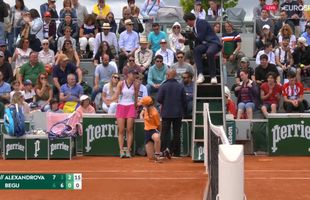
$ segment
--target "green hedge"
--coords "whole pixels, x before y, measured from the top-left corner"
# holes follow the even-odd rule
[[[182,6],[185,13],[189,13],[194,8],[195,0],[180,0],[181,6]],[[236,6],[238,4],[238,0],[223,0],[224,2],[224,9],[225,9]],[[207,11],[209,7],[208,0],[202,0],[202,5],[206,12],[208,12]],[[221,1],[219,0],[217,0],[218,4],[221,4]]]

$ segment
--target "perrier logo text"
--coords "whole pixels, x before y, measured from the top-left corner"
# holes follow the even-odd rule
[[[310,126],[305,126],[303,121],[302,120],[300,124],[296,124],[284,125],[282,126],[276,125],[271,129],[273,137],[273,143],[271,149],[273,153],[277,151],[277,148],[278,150],[277,144],[282,141],[293,137],[298,138],[304,138],[308,140],[310,140]]]

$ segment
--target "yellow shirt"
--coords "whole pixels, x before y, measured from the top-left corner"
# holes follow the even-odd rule
[[[110,6],[107,4],[105,4],[104,8],[99,8],[98,4],[95,4],[93,8],[93,11],[92,12],[98,16],[101,16],[105,18],[106,16],[110,11]]]

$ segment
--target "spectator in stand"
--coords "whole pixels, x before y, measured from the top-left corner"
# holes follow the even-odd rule
[[[148,42],[146,37],[145,36],[141,36],[140,39],[140,46],[135,52],[135,61],[136,65],[140,66],[141,72],[144,73],[145,76],[147,76],[147,73],[152,61],[153,53],[148,47],[149,42]]]
[[[213,29],[216,34],[219,34],[221,31],[221,23],[217,22],[216,21],[213,25]]]
[[[153,24],[156,17],[159,9],[166,6],[164,0],[145,0],[144,3],[141,8],[141,14],[143,18],[143,22],[145,23],[145,33],[147,36],[150,32],[152,24]],[[154,50],[153,53],[155,53]]]
[[[279,33],[284,24],[288,24],[291,28],[292,32],[295,32],[295,28],[294,23],[290,20],[292,19],[288,19],[288,16],[286,11],[285,10],[281,10],[280,13],[280,19],[277,20],[275,24],[274,35],[277,36],[278,36]]]
[[[11,83],[13,79],[13,75],[12,68],[11,64],[5,61],[4,53],[1,50],[0,52],[0,71],[2,75],[1,80],[5,81],[3,82]]]
[[[264,7],[266,4],[266,0],[259,0],[259,6],[258,4],[255,8],[254,6],[253,12],[253,16],[254,20],[255,20],[260,17],[261,13],[261,11]]]
[[[279,106],[279,101],[281,97],[282,89],[281,85],[279,85],[276,81],[276,74],[272,73],[274,72],[269,72],[267,75],[267,82],[263,83],[260,87],[260,93],[261,99],[263,103],[261,110],[265,117],[266,119],[268,116],[268,112],[275,113],[276,113]]]
[[[106,113],[111,114],[115,114],[118,100],[111,101],[111,99],[115,93],[117,88],[117,85],[120,80],[120,78],[119,74],[115,73],[113,73],[109,83],[107,83],[103,86],[102,93],[102,110]]]
[[[76,10],[77,20],[78,27],[81,27],[82,26],[84,22],[86,17],[87,17],[88,13],[86,6],[80,4],[79,1],[80,0],[71,0],[72,6],[72,8]]]
[[[59,56],[60,54],[64,54],[69,58],[69,62],[74,63],[72,64],[76,64],[74,65],[79,68],[80,66],[80,59],[76,50],[73,46],[71,40],[65,40],[64,44],[61,51],[57,53],[56,58],[57,56],[56,63],[57,65],[59,62]]]
[[[299,39],[298,37],[298,45],[295,49],[293,53],[293,58],[295,67],[297,68],[296,77],[298,82],[302,81],[301,80],[301,75],[308,76],[310,75],[310,70],[309,72],[310,66],[310,48],[305,38],[304,37],[300,37]]]
[[[86,113],[96,113],[95,108],[89,103],[91,103],[90,99],[87,95],[84,95],[80,96],[80,106],[76,109],[78,110],[76,110],[78,114],[79,114],[81,119],[82,119],[83,114]]]
[[[20,83],[21,88],[23,88],[23,81],[28,79],[32,81],[32,83],[36,83],[37,77],[38,77],[40,73],[45,73],[45,68],[43,64],[38,61],[38,53],[36,52],[31,52],[30,54],[29,61],[22,65],[19,72],[18,80]]]
[[[250,68],[250,61],[248,57],[243,57],[242,59],[241,57],[240,65],[235,75],[235,83],[232,87],[232,89],[235,93],[236,98],[238,95],[237,91],[236,93],[235,91],[235,87],[239,85],[240,85],[241,79],[240,74],[241,70],[246,70],[248,73],[248,77],[249,75],[248,79],[254,81],[255,81],[254,70],[251,66]]]
[[[285,37],[291,38],[290,39],[289,45],[290,47],[292,51],[296,46],[296,38],[292,31],[292,30],[288,24],[284,24],[282,27],[278,36],[278,42],[280,46],[282,42],[282,39]]]
[[[118,29],[118,33],[120,34],[124,31],[126,30],[126,26],[125,21],[129,19],[133,22],[133,31],[137,32],[138,33],[142,33],[143,31],[143,29],[140,29],[139,24],[140,23],[141,23],[138,19],[137,17],[133,17],[131,13],[131,9],[129,8],[125,8],[123,11],[123,17],[124,18],[120,19]]]
[[[145,79],[144,80],[144,75],[141,73],[139,73],[136,80],[140,85],[138,96],[138,100],[140,101],[143,97],[148,96],[147,88],[146,87],[143,83],[143,82]],[[137,111],[138,116],[140,116],[141,113],[143,109],[143,106],[139,105],[138,104]]]
[[[183,35],[181,33],[181,26],[179,22],[175,22],[172,27],[172,31],[169,35],[169,43],[170,49],[174,52],[175,56],[178,51],[183,51],[185,50],[185,46],[184,43],[180,43],[179,40],[180,39],[184,40],[185,39]]]
[[[151,66],[148,73],[147,81],[147,85],[146,85],[148,92],[149,95],[152,95],[153,93],[157,93],[159,89],[162,84],[166,79],[166,72],[168,68],[163,62],[163,58],[161,55],[157,55],[154,59],[155,61],[155,65]]]
[[[33,84],[31,80],[28,79],[24,81],[24,87],[23,92],[24,90],[24,96],[23,94],[25,102],[30,106],[32,102],[33,103],[36,102],[35,95],[35,91],[33,87]]]
[[[63,21],[66,15],[69,14],[75,22],[77,19],[77,15],[76,11],[72,6],[71,0],[64,0],[63,3],[63,7],[60,11],[60,20]]]
[[[132,16],[135,17],[139,17],[140,12],[140,8],[139,7],[135,5],[135,0],[127,0],[128,5],[124,7],[123,8],[123,12],[124,10],[124,9],[129,8],[131,11]]]
[[[139,48],[139,36],[137,32],[133,31],[133,23],[130,19],[126,19],[128,20],[125,20],[126,30],[121,33],[119,39],[119,46],[120,50],[119,59],[119,71],[123,71],[122,70],[127,60],[130,56],[134,55],[135,51]]]
[[[140,66],[136,65],[135,62],[135,57],[132,55],[131,54],[128,58],[128,62],[127,63],[124,67],[122,73],[126,78],[128,74],[128,73],[131,69],[135,69],[138,73],[141,73],[141,69]]]
[[[193,74],[195,74],[188,71],[185,71],[182,75],[182,83],[184,87],[185,93],[186,95],[187,109],[184,113],[184,117],[190,119],[192,118],[193,102],[194,84],[192,80],[193,78]]]
[[[22,92],[18,91],[17,93],[16,91],[12,97],[11,104],[13,105],[18,104],[19,108],[21,108],[21,109],[23,113],[23,114],[27,116],[30,112],[30,108],[28,104],[24,101],[24,97]]]
[[[53,92],[54,96],[57,96],[59,93],[61,85],[67,83],[67,76],[70,74],[75,74],[76,78],[77,76],[78,83],[79,85],[82,81],[82,73],[81,69],[76,67],[74,64],[69,62],[69,58],[65,55],[64,54],[60,54],[58,60],[59,58],[59,61],[57,65],[53,67],[53,79],[54,87]]]
[[[38,105],[41,109],[41,111],[47,112],[50,108],[50,103],[52,99],[53,95],[53,91],[52,88],[48,82],[48,76],[46,73],[42,73],[38,76],[35,88],[36,98],[35,96]]]
[[[3,0],[1,0],[0,3],[0,40],[5,40],[5,29],[4,18],[9,16],[9,10],[6,4]]]
[[[149,33],[148,38],[148,40],[149,42],[154,55],[160,48],[160,41],[163,39],[167,40],[167,36],[165,32],[164,31],[160,31],[160,27],[159,23],[153,23],[152,27],[153,29],[153,31]]]
[[[295,32],[295,35],[298,36],[300,35],[299,19],[302,17],[302,10],[297,8],[299,8],[298,2],[291,0],[284,0],[284,2],[280,5],[281,9],[282,10],[286,10],[287,12],[288,17],[293,23],[295,27],[295,31],[293,33]]]
[[[238,93],[238,106],[237,119],[247,118],[248,119],[252,119],[253,117],[253,113],[256,109],[259,101],[258,96],[259,93],[258,88],[255,82],[251,80],[248,79],[249,75],[247,70],[241,70],[240,74],[241,80],[240,85],[235,88],[235,91],[239,92]],[[245,114],[246,112],[246,117],[244,116]]]
[[[257,39],[261,34],[262,36],[262,32],[263,28],[265,25],[269,25],[269,28],[271,32],[274,32],[274,24],[272,20],[272,19],[269,18],[269,14],[267,10],[266,9],[262,9],[261,11],[261,15],[259,19],[258,17],[256,20],[256,31]]]
[[[216,0],[209,0],[208,2],[210,7],[209,8],[207,14],[207,19],[209,19],[211,21],[220,21],[221,16],[224,11],[224,9],[220,7],[220,6]],[[204,17],[203,19],[205,19]]]
[[[187,72],[193,75],[194,73],[195,75],[193,68],[189,63],[185,62],[185,53],[182,51],[178,51],[176,55],[177,58],[177,62],[172,65],[171,68],[176,70],[177,75],[176,75],[175,79],[179,82],[181,83],[182,82],[182,78],[184,73]]]
[[[164,64],[168,66],[169,67],[171,67],[174,62],[174,52],[170,49],[167,47],[167,41],[164,39],[163,38],[160,42],[160,49],[155,53],[155,57],[156,55],[160,55],[164,58],[163,59]]]
[[[110,7],[106,2],[105,0],[98,0],[98,3],[93,6],[92,15],[93,13],[96,17],[97,23],[100,28],[105,22],[106,17],[109,12],[111,12],[111,8]]]
[[[269,63],[274,64],[275,64],[275,55],[273,51],[273,47],[271,43],[270,42],[266,42],[264,46],[264,49],[259,51],[256,56],[256,65],[259,65],[260,63],[260,56],[264,54],[268,56],[268,59]]]
[[[304,96],[304,92],[302,83],[298,82],[296,82],[296,74],[292,71],[288,73],[288,79],[289,81],[283,85],[283,91],[282,89],[283,94],[283,98],[284,100],[283,104],[284,110],[288,113],[296,112],[303,113],[305,109]]]
[[[272,44],[273,48],[276,46],[276,41],[277,39],[270,30],[270,26],[267,24],[263,26],[262,29],[261,35],[259,36],[258,37],[256,41],[256,52],[257,52],[263,49],[265,44],[268,42],[270,42]]]
[[[56,51],[56,23],[55,21],[51,19],[51,13],[47,11],[44,15],[43,22],[43,38],[48,40],[49,42],[49,46],[55,53]]]
[[[180,132],[182,121],[182,117],[184,116],[184,112],[188,109],[186,108],[187,104],[186,97],[184,86],[175,79],[176,73],[175,69],[168,69],[166,73],[166,81],[164,81],[159,90],[157,100],[161,105],[162,127],[161,139],[162,143],[161,150],[164,154],[170,154],[170,150],[174,157],[180,157]],[[173,131],[173,139],[170,143],[171,133],[171,124]]]
[[[41,49],[41,41],[43,38],[43,22],[37,10],[36,9],[32,9],[28,12],[31,14],[23,17],[25,24],[24,28],[25,30],[29,29],[29,44],[31,49],[37,52],[39,52]]]
[[[113,55],[117,53],[118,51],[118,43],[117,38],[115,33],[111,32],[110,31],[111,27],[109,23],[104,23],[102,27],[101,28],[102,32],[97,33],[95,39],[94,45],[94,49],[93,56],[95,56],[99,48],[101,43],[104,41],[108,42],[108,43],[113,54]]]
[[[93,91],[91,100],[94,101],[97,95],[97,94],[101,92],[103,88],[104,84],[108,83],[111,79],[112,75],[117,72],[116,67],[108,63],[110,62],[109,58],[109,55],[103,53],[102,56],[102,64],[97,65],[95,71],[95,77]]]
[[[108,43],[109,42],[103,41],[101,44],[101,45],[94,58],[94,65],[97,66],[97,65],[102,63],[102,55],[105,54],[109,55],[110,62],[109,64],[113,65],[117,70],[117,65],[115,61],[115,58],[112,52]]]
[[[3,116],[4,109],[4,105],[9,104],[10,100],[10,96],[11,88],[10,84],[4,81],[4,76],[2,72],[0,70],[0,118],[4,117]]]
[[[42,41],[42,45],[43,49],[39,52],[38,56],[39,62],[40,62],[44,65],[45,69],[48,74],[51,74],[53,66],[55,62],[55,55],[53,50],[49,49],[49,40],[45,39],[43,40]]]
[[[202,6],[202,4],[200,0],[196,0],[195,2],[194,9],[191,10],[191,13],[195,14],[196,18],[204,20],[206,19],[206,12]],[[210,8],[210,15],[214,14],[213,13]]]
[[[224,89],[225,95],[225,101],[226,109],[226,113],[229,114],[233,115],[234,120],[236,117],[237,119],[237,108],[235,103],[231,98],[231,93],[228,87],[226,85]]]
[[[59,100],[65,104],[65,107],[67,102],[76,102],[75,104],[71,104],[76,106],[72,107],[66,111],[64,106],[64,112],[69,112],[73,110],[74,111],[77,107],[76,108],[78,102],[79,104],[79,99],[83,94],[83,89],[81,85],[77,83],[75,74],[69,74],[67,77],[67,83],[63,84],[60,89],[60,91]]]
[[[7,51],[7,46],[5,42],[6,41],[1,41],[0,39],[0,51],[4,53],[5,59],[5,61],[10,63],[11,65],[12,63],[12,54],[8,49]]]
[[[275,51],[275,57],[277,68],[280,73],[280,75],[282,75],[281,79],[281,83],[283,83],[285,76],[289,71],[293,71],[296,72],[296,68],[294,68],[293,63],[294,63],[293,58],[290,47],[289,46],[289,38],[285,37],[282,41],[282,45],[278,48]]]
[[[59,113],[63,113],[63,110],[59,108],[59,100],[55,98],[53,98],[50,102],[50,108],[47,112]]]
[[[18,77],[20,67],[24,64],[29,60],[30,52],[31,54],[32,50],[33,49],[29,48],[29,40],[26,38],[22,39],[21,39],[19,46],[19,47],[16,48],[14,54],[12,58],[12,61],[15,62],[15,66],[13,75],[15,76],[16,74]],[[19,78],[17,77],[16,77],[17,79]]]
[[[71,36],[72,30],[70,26],[66,26],[64,30],[64,36],[58,38],[57,46],[57,50],[59,53],[62,49],[64,45],[65,41],[66,40],[70,40],[72,43],[73,48],[77,49],[76,48],[76,40],[72,37]]]
[[[278,71],[276,66],[275,65],[268,62],[268,57],[266,54],[262,54],[260,57],[260,65],[258,65],[255,69],[255,78],[256,82],[259,86],[263,83],[267,81],[266,79],[268,72],[274,72],[277,76],[277,82],[280,83],[280,76],[279,71]]]
[[[24,13],[29,10],[28,9],[24,4],[24,0],[16,0],[15,3],[15,5],[11,7],[10,12],[10,20],[11,32],[10,30],[7,36],[8,42],[8,50],[12,53],[13,53],[15,48],[14,45],[14,44],[17,39],[17,38],[21,31],[22,22]]]
[[[16,80],[12,82],[11,85],[12,89],[13,89],[10,93],[10,101],[12,101],[13,95],[17,92],[22,92],[20,93],[24,94],[24,91],[21,90],[21,86],[18,80]]]
[[[308,22],[305,26],[305,30],[306,30],[301,36],[305,38],[307,41],[308,46],[310,43],[310,22]]]
[[[139,87],[139,82],[136,81],[136,77],[138,72],[133,69],[128,72],[128,76],[125,80],[121,81],[117,84],[117,88],[115,94],[112,96],[111,101],[114,101],[118,99],[118,103],[115,116],[116,116],[118,128],[118,137],[120,153],[120,158],[130,158],[132,149],[133,139],[133,131],[134,123],[136,116],[136,109],[138,98]],[[124,149],[124,134],[125,126],[126,124],[127,146],[127,150]]]
[[[40,13],[42,17],[42,19],[44,15],[47,11],[51,13],[51,16],[52,20],[58,20],[59,17],[57,12],[56,5],[56,0],[48,0],[48,2],[41,5],[40,8]]]
[[[115,20],[114,13],[112,12],[110,12],[108,13],[106,19],[107,17],[106,21],[110,24],[111,28],[109,31],[114,33],[116,34],[117,29],[117,25]]]
[[[232,75],[236,70],[237,66],[236,61],[241,59],[241,53],[243,58],[244,54],[240,52],[241,48],[241,43],[242,41],[239,33],[233,29],[233,25],[232,23],[227,21],[226,23],[225,21],[225,33],[222,34],[223,50],[223,61],[224,63],[229,62],[229,65],[227,65],[227,69],[229,66],[233,68],[232,69],[228,69]]]
[[[65,36],[65,31],[68,26],[71,28],[70,36],[77,41],[78,41],[79,29],[77,23],[73,22],[72,17],[69,13],[66,13],[65,16],[64,21],[61,22],[58,27],[57,32],[58,37],[62,37]],[[60,48],[61,50],[62,46],[58,46],[58,50]]]
[[[79,40],[82,57],[89,57],[91,56],[86,56],[86,51],[87,45],[89,45],[89,49],[92,53],[94,49],[94,43],[95,37],[98,32],[98,30],[95,23],[95,18],[94,16],[90,14],[85,18],[84,24],[80,27]]]

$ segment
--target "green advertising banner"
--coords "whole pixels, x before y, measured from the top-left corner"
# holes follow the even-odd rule
[[[109,117],[104,117],[100,116],[87,117],[83,117],[83,155],[108,155],[117,156],[119,155],[118,138],[118,132],[116,119],[113,117],[107,118]]]
[[[69,137],[70,138],[56,138],[58,139],[49,140],[49,155],[50,159],[71,159],[74,147],[74,141],[73,139]]]
[[[290,117],[286,117],[280,118],[268,118],[268,131],[269,135],[268,144],[268,151],[270,155],[310,155],[310,118],[301,118],[300,116],[295,118]]]
[[[11,139],[6,138],[8,139],[4,139],[3,146],[3,158],[6,159],[25,159],[26,155],[26,144],[25,139]],[[6,137],[4,134],[4,138]]]
[[[33,139],[28,139],[26,140],[27,144],[27,159],[47,159],[48,157],[48,138],[44,139],[35,138]]]

